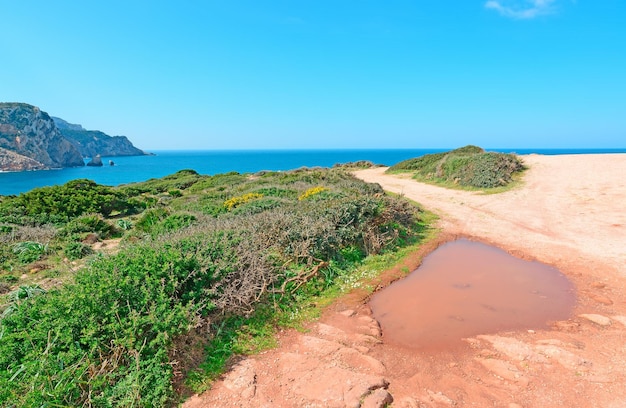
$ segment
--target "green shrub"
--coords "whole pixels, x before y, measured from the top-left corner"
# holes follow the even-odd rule
[[[483,187],[487,188],[501,186],[508,184],[512,179],[513,174],[523,170],[523,166],[519,160],[514,155],[494,153],[485,153],[472,157],[469,161],[466,167],[459,172],[460,184],[478,187]]]
[[[0,206],[0,219],[8,220],[13,223],[25,225],[31,223],[37,224],[54,223],[63,223],[72,218],[88,213],[93,213],[108,216],[114,212],[129,213],[136,210],[137,204],[134,200],[129,200],[121,193],[111,187],[99,185],[90,180],[78,179],[69,182],[61,186],[44,187],[35,189],[12,198],[3,200]]]
[[[0,403],[12,402],[20,406],[62,405],[130,406],[163,407],[172,395],[172,365],[167,351],[173,339],[189,330],[201,316],[205,316],[215,307],[211,300],[220,296],[226,287],[220,283],[240,265],[246,265],[238,260],[237,250],[238,236],[231,234],[218,233],[154,247],[134,247],[113,257],[97,257],[87,268],[77,275],[75,283],[19,304],[1,323],[4,334],[0,341]],[[242,294],[232,289],[230,295],[234,298]]]
[[[144,211],[144,212],[140,218],[135,224],[135,227],[140,230],[145,232],[149,232],[158,224],[169,215],[169,211],[164,208],[155,208]]]
[[[102,216],[98,214],[89,214],[70,220],[61,230],[60,234],[63,236],[68,236],[77,235],[85,233],[97,233],[100,237],[105,238],[116,232],[113,226],[104,220]]]
[[[276,186],[269,186],[267,187],[263,187],[255,190],[254,192],[262,195],[266,197],[294,198],[298,195],[297,191],[292,189],[287,189]]]
[[[187,227],[193,224],[197,219],[194,215],[188,214],[179,214],[171,214],[163,220],[160,224],[158,230],[162,232],[170,232],[182,229]]]
[[[224,207],[223,203],[217,203],[209,202],[203,206],[201,210],[203,214],[204,214],[215,217],[219,216],[219,215],[227,213],[228,211],[226,207]]]
[[[132,222],[128,220],[124,219],[121,219],[117,221],[117,227],[121,229],[122,230],[127,231],[131,229],[132,229]]]
[[[94,253],[93,249],[91,247],[80,242],[71,242],[66,245],[64,252],[65,256],[70,260],[76,260],[81,259],[85,257]]]
[[[247,181],[247,176],[236,172],[230,172],[228,173],[219,174],[211,176],[207,176],[197,183],[190,188],[190,191],[196,193],[209,189],[215,189],[220,187],[229,188],[236,185],[243,183]]]
[[[39,295],[46,293],[44,289],[37,285],[24,285],[9,293],[7,297],[9,302],[7,306],[0,317],[1,318],[5,318],[12,314],[22,303]]]
[[[146,193],[153,194],[159,194],[167,192],[173,197],[179,193],[182,195],[181,190],[185,190],[193,186],[193,185],[206,178],[206,176],[202,176],[193,170],[181,170],[177,172],[159,179],[151,179],[144,182],[134,183],[124,186],[119,189],[123,194],[129,197],[136,197]]]
[[[34,262],[40,259],[44,255],[48,252],[48,246],[37,242],[29,241],[17,243],[13,247],[13,252],[17,255],[18,259],[22,264],[26,264]]]
[[[19,281],[19,279],[17,276],[11,275],[0,275],[0,282],[11,283],[15,283]]]
[[[265,197],[251,201],[240,205],[235,208],[232,212],[235,215],[251,215],[259,213],[276,208],[280,206],[286,204],[284,200],[279,198],[269,196],[271,197]]]
[[[506,185],[513,180],[513,175],[523,170],[524,166],[516,155],[491,152],[486,152],[477,146],[468,146],[445,153],[440,153],[425,155],[421,157],[407,160],[390,167],[389,172],[410,171],[414,172],[417,179],[446,183],[454,183],[463,186],[482,188],[492,188]]]

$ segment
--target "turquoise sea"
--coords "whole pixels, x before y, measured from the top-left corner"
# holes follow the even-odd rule
[[[192,169],[201,174],[211,175],[233,171],[244,173],[251,173],[263,170],[283,171],[303,167],[330,167],[336,164],[364,160],[368,160],[378,164],[392,165],[403,160],[437,152],[445,151],[450,149],[381,149],[377,150],[279,150],[247,151],[154,151],[155,156],[103,157],[104,167],[86,167],[24,172],[0,173],[0,195],[15,195],[38,187],[62,184],[74,179],[85,178],[93,180],[100,184],[112,186],[162,177],[183,169]],[[626,149],[487,149],[503,152],[550,154],[616,153],[626,153]],[[116,166],[107,166],[108,160],[113,160]]]

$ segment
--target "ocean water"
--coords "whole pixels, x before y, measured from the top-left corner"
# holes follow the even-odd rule
[[[104,167],[87,167],[21,172],[10,172],[0,173],[0,195],[16,195],[38,187],[64,184],[68,181],[80,178],[90,179],[100,184],[113,186],[162,177],[184,169],[192,169],[201,174],[211,175],[233,171],[241,173],[254,173],[262,170],[281,171],[304,167],[330,167],[338,163],[354,162],[360,160],[368,160],[378,164],[392,165],[401,161],[431,153],[442,152],[450,149],[381,149],[377,150],[275,150],[253,151],[155,151],[156,156],[103,157]],[[626,153],[626,149],[487,149],[502,152],[550,154],[616,153]],[[108,160],[113,160],[116,166],[107,166]]]

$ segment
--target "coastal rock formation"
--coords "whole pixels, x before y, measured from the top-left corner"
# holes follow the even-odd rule
[[[87,164],[87,166],[100,167],[104,166],[100,155],[95,155]]]
[[[77,148],[63,136],[49,115],[36,107],[25,103],[0,103],[0,148],[4,149],[3,156],[0,166],[0,171],[16,171],[46,168],[55,168],[83,166],[84,162],[81,154]],[[14,152],[18,156],[5,152],[7,151]]]
[[[137,148],[130,142],[126,136],[110,136],[100,131],[94,130],[87,130],[78,124],[72,124],[60,118],[52,117],[53,120],[63,136],[75,145],[84,157],[94,157],[97,155],[108,157],[117,156],[133,156],[146,155],[145,152]]]
[[[0,171],[13,171],[34,170],[38,170],[45,169],[45,166],[41,163],[28,157],[21,155],[9,150],[0,147]]]

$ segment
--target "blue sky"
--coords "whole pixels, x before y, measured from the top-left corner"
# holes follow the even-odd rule
[[[491,148],[556,147],[626,147],[626,2],[619,0],[474,0],[454,1],[293,0],[119,1],[94,2],[62,1],[0,1],[3,34],[0,38],[0,101],[28,102],[57,117],[114,135],[127,135],[140,149],[403,148],[445,148],[473,144]]]

